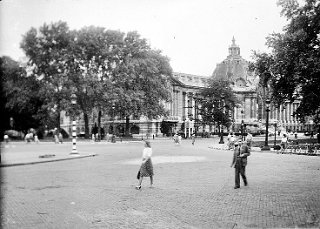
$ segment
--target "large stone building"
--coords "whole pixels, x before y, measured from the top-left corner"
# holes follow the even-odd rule
[[[234,127],[237,131],[243,121],[247,127],[265,124],[266,120],[266,111],[265,96],[263,96],[263,91],[259,83],[259,77],[248,69],[248,62],[240,56],[240,47],[235,43],[235,39],[233,37],[231,46],[229,48],[229,54],[226,59],[217,65],[212,77],[219,79],[225,79],[230,81],[233,89],[240,101],[240,106],[235,108],[232,116],[235,124]],[[272,102],[270,105],[269,124],[277,125],[277,129],[287,131],[291,130],[294,131],[302,131],[304,127],[293,115],[293,114],[299,105],[299,101],[295,101],[292,103],[287,101],[277,109]]]
[[[248,67],[249,63],[241,57],[240,52],[240,47],[235,44],[235,40],[233,37],[231,46],[229,48],[229,54],[226,59],[217,65],[213,73],[212,77],[216,79],[222,79],[230,81],[234,92],[237,96],[240,102],[240,106],[235,108],[232,117],[234,121],[234,128],[237,130],[241,124],[242,120],[246,124],[253,124],[258,121],[258,98],[257,93],[259,78],[249,71]]]
[[[200,76],[174,72],[171,78],[171,102],[165,104],[166,109],[168,110],[170,115],[156,120],[152,120],[142,117],[135,119],[132,117],[130,125],[130,133],[142,136],[161,136],[164,134],[170,135],[179,132],[189,137],[194,132],[207,133],[218,132],[217,126],[207,125],[202,125],[199,121],[201,118],[198,113],[198,106],[197,101],[200,89],[206,87],[209,76]],[[216,79],[228,79],[231,83],[232,89],[238,97],[240,104],[232,113],[233,125],[229,129],[223,131],[240,131],[241,124],[245,124],[248,130],[252,127],[262,128],[266,120],[266,112],[265,99],[260,92],[259,83],[259,77],[254,75],[248,68],[248,62],[240,56],[240,48],[236,43],[233,37],[232,43],[228,49],[229,55],[222,62],[218,64],[213,72],[212,77]],[[271,102],[269,117],[269,123],[273,124],[277,124],[277,129],[283,129],[296,131],[300,131],[307,128],[301,124],[292,115],[299,105],[299,100],[292,103],[287,102],[276,109]],[[115,133],[120,134],[124,132],[125,121],[115,116],[115,118],[105,117],[102,120],[102,126],[105,132],[111,133],[115,125]],[[71,133],[71,123],[67,116],[62,115],[61,125],[67,132]],[[96,126],[97,121],[97,114],[93,112],[90,119],[90,127]],[[79,119],[78,132],[84,132],[84,127],[83,122]]]

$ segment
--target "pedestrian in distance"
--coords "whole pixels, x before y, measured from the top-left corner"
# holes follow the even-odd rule
[[[247,157],[250,156],[250,151],[248,147],[245,143],[243,145],[240,139],[239,141],[235,143],[235,146],[233,158],[231,166],[235,168],[235,184],[234,189],[236,189],[240,188],[240,174],[242,178],[245,186],[249,185],[248,184],[248,183],[245,171],[247,163]]]
[[[229,150],[231,149],[230,145],[231,141],[231,134],[229,131],[227,138],[227,146]]]
[[[250,149],[251,149],[253,137],[251,133],[249,132],[248,131],[246,138],[247,145],[249,148]]]
[[[178,145],[180,145],[182,140],[182,137],[179,133],[178,135]]]
[[[149,141],[145,141],[145,143],[142,156],[142,162],[139,170],[137,176],[138,181],[139,179],[139,183],[137,187],[136,185],[136,189],[139,190],[141,189],[141,185],[142,183],[143,177],[150,177],[150,187],[152,187],[153,183],[153,174],[154,176],[153,170],[153,166],[151,158],[152,154],[152,149],[151,145]]]
[[[34,138],[33,135],[34,134],[30,132],[28,133],[27,133],[25,137],[25,141],[28,143],[32,142]]]
[[[53,133],[54,137],[53,135],[55,143],[55,144],[59,144],[59,141],[58,130],[59,129],[55,128]]]
[[[287,134],[283,134],[282,139],[281,137],[281,142],[280,147],[281,145],[281,151],[279,152],[284,153],[287,146],[288,139],[286,135]]]
[[[194,145],[195,141],[195,133],[193,133],[191,137],[192,139],[192,145]]]
[[[230,139],[229,150],[234,150],[235,142],[235,135],[236,134],[232,133]]]
[[[178,139],[179,141],[178,136],[176,132],[173,137],[173,140],[176,145],[178,144]]]
[[[58,134],[59,142],[60,143],[62,144],[63,142],[63,136],[61,132]]]
[[[37,143],[39,143],[39,139],[36,133],[34,136],[34,141]]]

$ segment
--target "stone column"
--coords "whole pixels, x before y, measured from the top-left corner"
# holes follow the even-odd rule
[[[178,114],[176,114],[180,117],[182,117],[183,116],[182,111],[183,104],[182,91],[179,91],[178,96]]]
[[[253,115],[252,116],[254,120],[257,120],[256,114],[257,112],[256,113],[257,107],[256,98],[253,97],[252,99],[252,103]]]
[[[282,108],[283,110],[282,105],[280,105],[279,110],[278,116],[278,120],[282,122]]]
[[[186,106],[187,108],[187,96],[186,92],[183,92],[182,95],[182,103],[183,101],[182,108],[182,117],[183,115],[186,119],[187,115],[186,113],[187,109]]]
[[[250,119],[253,119],[254,108],[253,97],[250,97]]]
[[[192,102],[191,101],[192,113],[192,117],[195,118],[196,118],[195,115],[195,101],[193,95],[193,94],[192,92],[191,98],[190,98]]]

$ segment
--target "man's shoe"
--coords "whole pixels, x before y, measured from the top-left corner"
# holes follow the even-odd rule
[[[248,186],[248,183],[243,184],[246,186]]]
[[[241,188],[236,186],[233,188],[236,189]]]

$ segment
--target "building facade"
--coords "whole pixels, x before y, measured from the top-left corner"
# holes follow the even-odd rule
[[[199,98],[199,91],[207,86],[208,82],[209,76],[200,76],[174,72],[171,78],[171,84],[170,88],[171,94],[171,102],[166,103],[165,107],[169,112],[169,116],[154,120],[150,120],[145,117],[131,117],[130,122],[130,131],[133,135],[150,137],[155,136],[171,135],[175,133],[179,133],[189,138],[193,132],[202,133],[210,133],[218,131],[218,127],[211,125],[204,125],[200,122],[201,118],[198,112],[199,108],[197,102]],[[265,99],[261,92],[262,91],[259,85],[259,77],[248,69],[249,62],[242,58],[240,54],[240,48],[233,37],[232,42],[228,49],[229,54],[221,63],[217,64],[211,77],[215,79],[222,79],[230,81],[232,89],[240,101],[239,107],[235,107],[231,115],[232,120],[232,124],[227,131],[239,132],[242,124],[248,129],[258,127],[263,129],[266,122],[266,108]],[[287,102],[277,108],[271,103],[269,117],[269,123],[273,125],[277,125],[277,129],[285,130],[300,131],[307,130],[308,126],[302,124],[292,115],[299,105],[299,101]],[[113,117],[104,116],[102,119],[102,127],[105,133],[123,134],[126,121],[116,115]],[[63,114],[62,116],[61,125],[67,132],[71,133],[71,120]],[[92,112],[89,124],[93,130],[96,126],[98,113]],[[78,133],[84,133],[84,120],[78,119]]]

